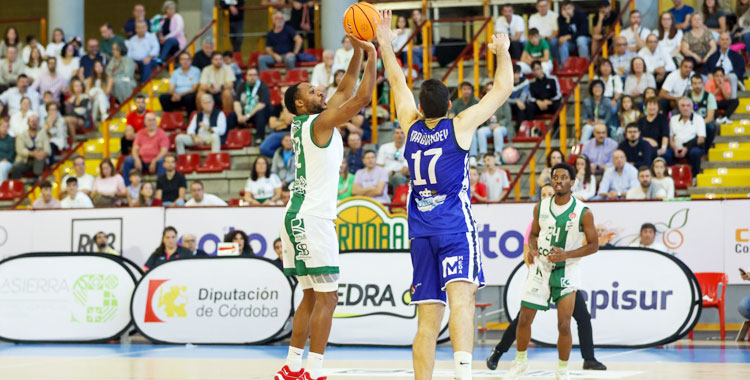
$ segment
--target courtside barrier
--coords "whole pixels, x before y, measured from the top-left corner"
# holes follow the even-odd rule
[[[135,264],[119,257],[99,254],[56,253],[31,253],[13,257],[0,262],[0,339],[13,342],[99,342],[111,340],[121,335],[130,325],[131,320],[128,307],[137,281],[141,273]]]
[[[687,266],[675,257],[655,250],[634,248],[613,248],[601,250],[595,254],[584,258],[578,263],[582,281],[581,289],[590,312],[595,346],[600,347],[612,347],[633,348],[650,347],[671,343],[685,336],[697,324],[702,308],[702,295],[696,278]],[[520,310],[522,290],[529,269],[521,262],[515,269],[508,280],[504,295],[506,315],[510,319],[515,318]],[[540,344],[555,345],[558,337],[556,309],[537,312],[532,328],[532,340]],[[578,344],[577,326],[573,322],[571,326],[574,344]]]
[[[293,291],[290,281],[277,266],[267,259],[243,257],[196,257],[167,262],[147,272],[138,283],[132,298],[131,315],[135,326],[144,336],[157,343],[192,344],[262,344],[273,340],[279,336],[292,313]]]

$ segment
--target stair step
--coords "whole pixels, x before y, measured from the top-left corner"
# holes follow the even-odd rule
[[[721,125],[720,134],[722,136],[750,136],[750,126],[747,119],[740,122],[736,121],[730,124]]]
[[[719,193],[724,194],[743,194],[746,196],[750,196],[750,186],[729,186],[720,188],[710,187],[701,187],[697,186],[688,188],[687,190],[690,195],[697,194],[715,194]]]
[[[706,161],[702,162],[702,169],[729,168],[750,168],[750,160],[745,161],[722,161],[718,162]]]
[[[689,198],[693,199],[745,199],[750,198],[750,194],[743,194],[739,193],[737,194],[715,193],[707,193],[705,194],[691,194]]]
[[[736,142],[743,143],[750,143],[750,135],[741,135],[737,136],[735,135],[731,135],[729,136],[716,136],[715,141],[714,139],[715,144],[724,143]]]
[[[708,157],[710,161],[718,162],[719,161],[746,161],[750,160],[750,149],[741,149],[736,150],[730,149],[722,149],[714,148],[709,151]]]
[[[750,114],[750,98],[743,98],[739,99],[739,107],[737,108],[736,113],[745,114]]]
[[[697,176],[697,187],[734,187],[747,186],[750,182],[750,173],[722,175],[716,174],[702,173]]]
[[[750,167],[740,168],[705,168],[705,162],[702,174],[706,175],[715,176],[725,176],[727,175],[732,176],[741,175],[746,176],[750,176]]]

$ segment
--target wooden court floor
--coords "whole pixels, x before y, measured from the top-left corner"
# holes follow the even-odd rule
[[[283,361],[287,349],[283,346],[209,346],[101,345],[14,345],[2,344],[0,348],[0,380],[123,380],[127,379],[160,380],[254,380],[258,379],[270,380]],[[686,379],[719,380],[750,379],[750,348],[746,343],[699,344],[681,343],[655,349],[631,350],[597,349],[597,358],[609,367],[608,371],[582,371],[580,356],[573,355],[570,366],[572,379],[624,379],[657,380]],[[335,380],[391,379],[396,380],[414,379],[411,373],[410,349],[348,347],[333,347],[328,351],[325,366],[329,370],[328,379]],[[553,379],[556,360],[554,349],[546,348],[530,349],[531,370],[524,379]],[[487,371],[483,361],[489,351],[490,347],[480,347],[475,350],[474,379],[500,379],[510,365],[514,351],[509,352],[501,361],[498,371]],[[449,346],[441,346],[437,354],[438,362],[434,380],[452,379],[452,364]]]

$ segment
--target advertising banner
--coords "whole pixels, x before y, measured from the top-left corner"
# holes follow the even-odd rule
[[[167,262],[146,273],[136,287],[131,307],[132,317],[136,327],[143,335],[156,342],[187,344],[259,344],[269,341],[279,334],[292,313],[292,286],[281,270],[268,260],[252,258],[230,257],[206,258],[198,257]]]
[[[338,303],[334,316],[329,342],[335,344],[361,344],[385,346],[410,346],[417,331],[417,307],[409,305],[411,298],[412,265],[409,253],[390,253],[345,253],[340,256],[341,275],[339,284]],[[446,311],[440,330],[447,330],[449,312]]]
[[[109,340],[121,334],[130,324],[129,304],[135,287],[135,277],[122,262],[110,256],[94,254],[75,255],[67,254],[40,253],[16,256],[0,262],[0,339],[22,342],[84,342]]]
[[[700,311],[701,297],[695,276],[673,256],[646,249],[626,248],[604,249],[579,261],[582,283],[581,290],[589,308],[596,346],[641,347],[670,343],[684,336],[693,326]],[[529,270],[522,262],[513,272],[505,289],[505,308],[509,319],[515,318],[520,310],[522,291]],[[554,308],[547,311],[538,311],[532,326],[532,340],[555,346],[557,339],[557,314]],[[572,323],[574,345],[578,344],[577,325]]]
[[[718,256],[723,256],[724,260],[724,272],[728,274],[730,279],[730,283],[740,283],[745,282],[741,279],[739,268],[743,268],[746,272],[750,272],[750,205],[741,201],[727,201],[722,203],[723,209],[723,239],[716,235],[717,239],[723,240],[723,255],[719,253],[719,248],[715,247],[710,251],[706,252],[707,255]]]

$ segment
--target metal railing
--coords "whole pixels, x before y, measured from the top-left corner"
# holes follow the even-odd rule
[[[555,121],[559,120],[560,125],[559,127],[560,149],[565,156],[567,150],[567,104],[571,96],[574,96],[575,128],[576,139],[580,138],[580,92],[581,80],[584,75],[588,74],[589,78],[593,78],[594,65],[599,56],[607,58],[607,41],[614,36],[618,35],[620,30],[619,25],[622,17],[626,10],[634,10],[635,6],[634,0],[628,0],[620,10],[613,29],[604,37],[603,42],[592,55],[589,62],[588,73],[583,72],[577,77],[574,91],[561,99],[561,106],[547,124],[543,136],[536,143],[528,157],[524,162],[516,175],[511,182],[509,188],[513,189],[516,201],[520,201],[520,185],[521,179],[527,167],[529,168],[529,196],[531,197],[535,195],[536,186],[535,182],[536,170],[536,154],[543,140],[545,144],[545,156],[548,155],[551,149],[551,136]],[[505,202],[511,194],[508,190],[499,202]]]
[[[109,123],[123,108],[127,107],[128,103],[138,94],[146,88],[150,96],[149,101],[154,101],[153,90],[150,82],[164,71],[170,69],[180,54],[188,49],[192,52],[196,41],[212,27],[216,24],[216,20],[212,20],[209,24],[205,26],[187,43],[185,47],[174,54],[162,65],[151,73],[152,75],[135,88],[129,97],[119,104],[121,105],[112,109],[109,113],[104,121],[99,125],[104,124],[102,135],[104,141],[103,148],[103,158],[109,158],[110,154],[110,130]],[[51,175],[52,175],[67,161],[83,147],[87,140],[84,140],[79,142],[73,147],[59,160],[51,167],[47,169],[27,191],[13,204],[12,208],[19,207],[25,200],[31,196],[39,185]]]

